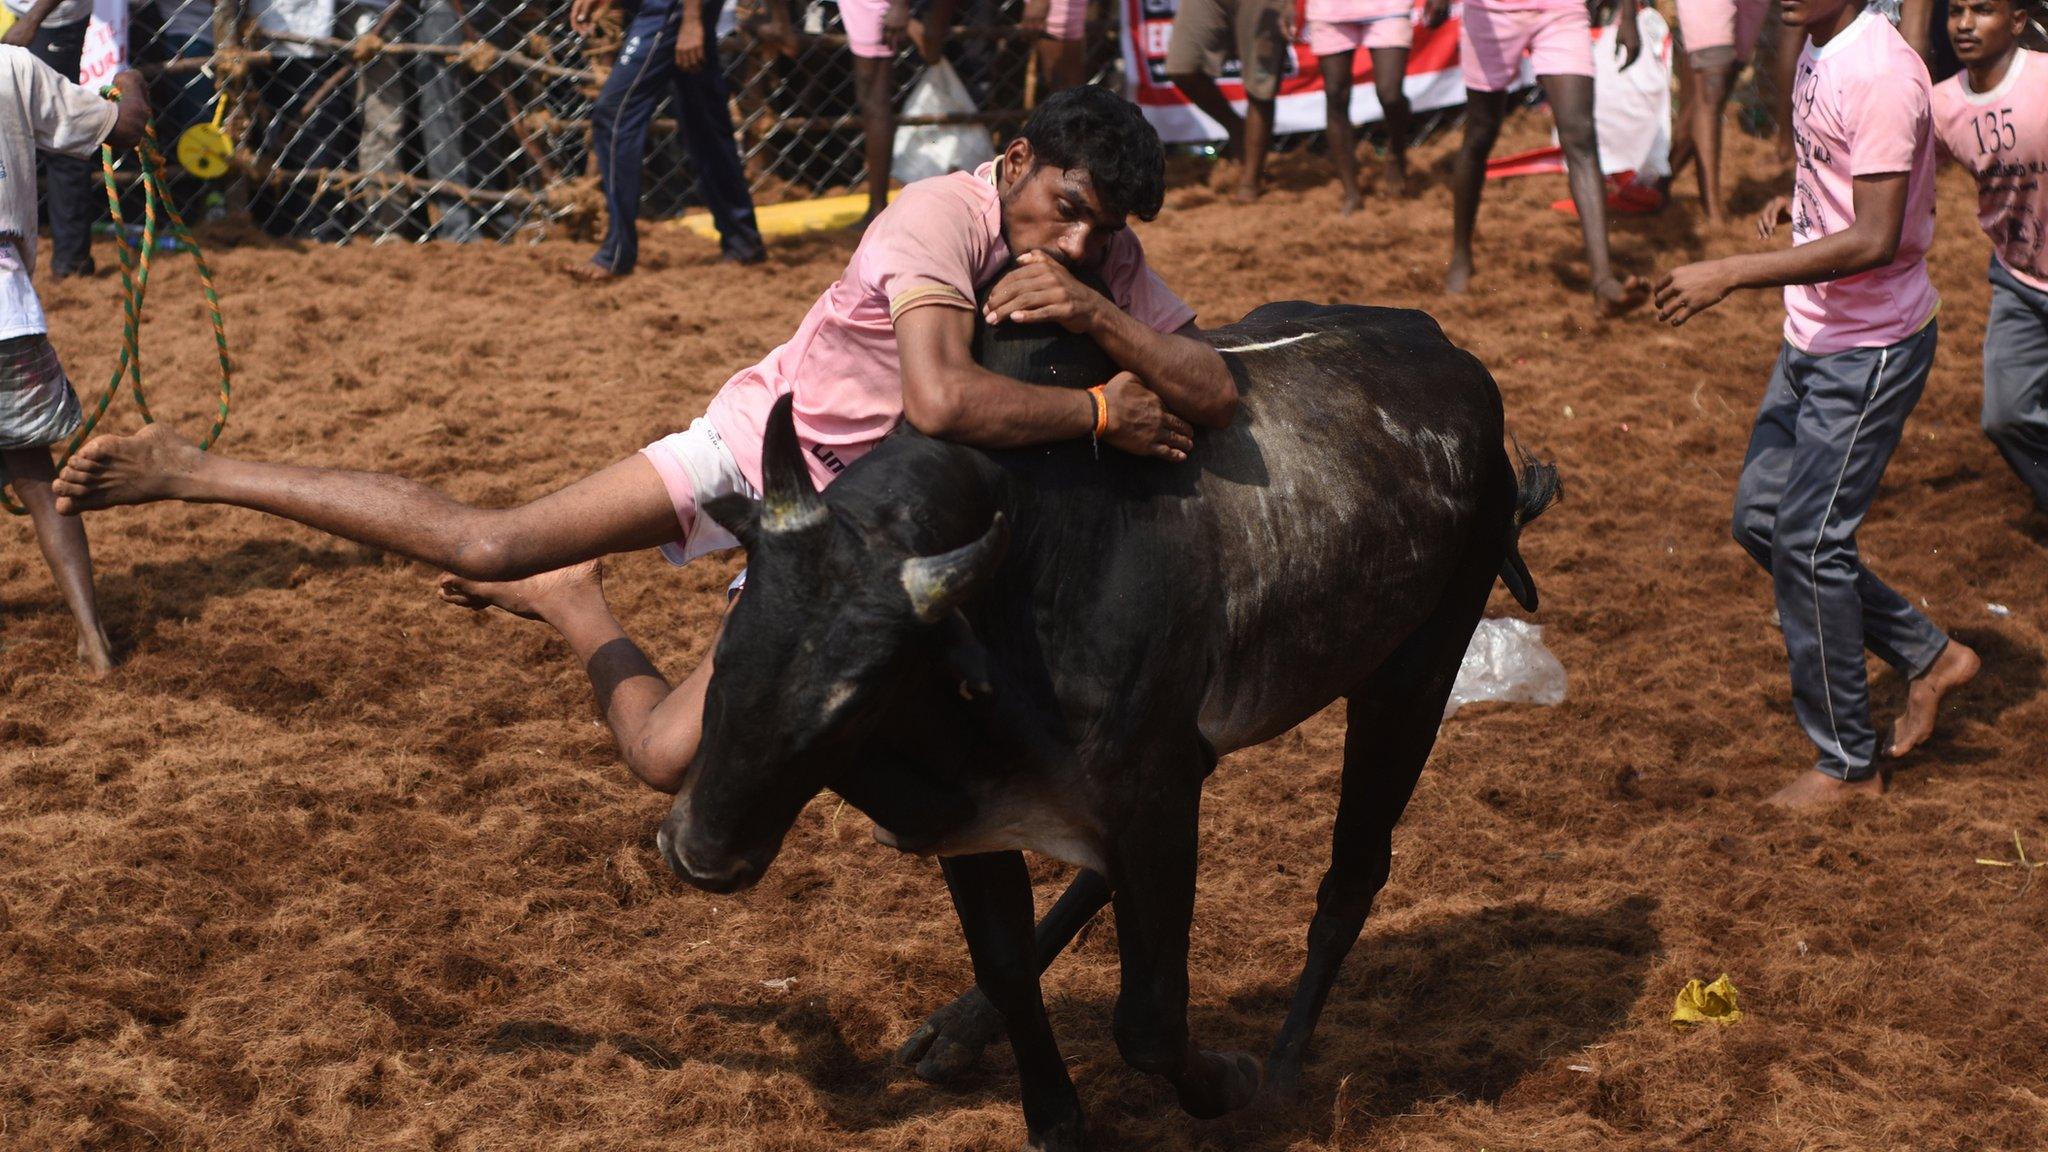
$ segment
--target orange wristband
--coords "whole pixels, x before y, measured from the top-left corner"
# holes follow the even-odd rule
[[[1106,432],[1108,423],[1108,407],[1103,385],[1098,385],[1087,390],[1095,406],[1096,420],[1091,437],[1098,440]]]

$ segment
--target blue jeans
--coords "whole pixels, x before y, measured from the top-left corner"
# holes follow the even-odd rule
[[[715,34],[719,0],[703,0],[702,13],[707,35],[705,59],[694,73],[677,69],[674,56],[685,0],[643,0],[626,28],[626,39],[592,112],[593,144],[608,211],[607,233],[593,262],[618,274],[630,273],[637,261],[637,217],[649,127],[664,98],[673,94],[676,115],[700,191],[720,233],[723,252],[737,259],[755,259],[763,250],[747,181],[738,155]]]

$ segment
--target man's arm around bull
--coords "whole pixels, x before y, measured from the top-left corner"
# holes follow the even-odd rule
[[[1142,251],[1126,231],[1128,214],[1149,218],[1157,203],[1131,204],[1083,168],[1050,164],[1026,138],[1011,142],[990,175],[1002,200],[1002,240],[1020,254],[1015,267],[992,287],[979,316],[957,292],[933,292],[897,312],[894,331],[900,348],[904,417],[926,435],[988,448],[1013,447],[1093,435],[1122,451],[1180,461],[1192,446],[1192,423],[1219,429],[1234,419],[1237,388],[1219,353],[1202,340],[1191,318],[1161,332],[1159,317],[1189,312],[1143,264]],[[1101,388],[1102,406],[1087,392],[1022,383],[979,366],[971,352],[977,318],[992,324],[1057,323],[1074,333],[1089,335],[1123,371]],[[1103,275],[1133,297],[1124,307],[1074,276],[1073,268]]]

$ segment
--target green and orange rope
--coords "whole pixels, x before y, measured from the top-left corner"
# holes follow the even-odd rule
[[[143,231],[139,244],[129,243],[115,179],[116,158],[111,147],[101,146],[103,178],[120,255],[124,316],[122,348],[112,378],[89,416],[66,445],[57,463],[60,469],[92,433],[110,407],[126,380],[144,424],[153,422],[143,386],[140,347],[140,333],[152,257],[157,245],[160,219],[168,223],[170,234],[193,258],[207,304],[218,353],[220,371],[217,417],[199,446],[202,451],[209,449],[224,429],[230,414],[232,366],[218,294],[202,251],[163,187],[164,158],[157,147],[153,122],[135,149],[145,201]],[[26,511],[5,488],[0,488],[0,507],[17,516]]]

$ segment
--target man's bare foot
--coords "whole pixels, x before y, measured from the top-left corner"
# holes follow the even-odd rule
[[[1847,781],[1816,770],[1809,770],[1767,798],[1765,803],[1773,807],[1789,810],[1809,810],[1837,805],[1856,798],[1881,796],[1886,789],[1883,775],[1876,773],[1859,781]]]
[[[1352,216],[1363,208],[1363,198],[1357,191],[1344,193],[1340,205],[1340,216]]]
[[[1469,258],[1454,256],[1450,264],[1445,281],[1445,291],[1452,294],[1464,294],[1468,289],[1473,271]]]
[[[1408,179],[1405,163],[1391,160],[1382,173],[1380,181],[1380,194],[1395,199],[1406,199],[1409,194]]]
[[[1902,757],[1927,740],[1934,731],[1941,702],[1947,693],[1967,683],[1975,677],[1981,668],[1981,660],[1972,649],[1952,638],[1933,665],[1909,685],[1905,712],[1893,723],[1886,754],[1892,758]]]
[[[446,602],[474,610],[496,607],[527,619],[543,620],[550,609],[567,597],[602,592],[601,562],[594,560],[518,580],[495,582],[471,580],[444,573],[439,582],[439,595]]]
[[[565,271],[570,278],[585,284],[598,284],[609,283],[623,278],[623,274],[593,262],[570,265]]]
[[[1248,204],[1256,202],[1261,197],[1261,189],[1258,183],[1250,181],[1241,181],[1232,193],[1233,201],[1240,204]]]
[[[77,654],[79,661],[94,677],[103,677],[109,674],[117,664],[110,641],[102,626],[89,633],[81,631],[77,644]]]
[[[1616,317],[1640,307],[1649,299],[1650,287],[1642,278],[1634,276],[1621,279],[1610,276],[1595,286],[1594,291],[1597,313],[1604,318]]]
[[[113,507],[181,497],[185,480],[207,459],[196,446],[178,436],[166,424],[153,423],[130,435],[96,437],[74,454],[51,485],[58,512],[67,515]]]

